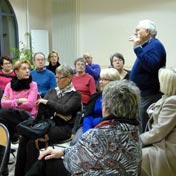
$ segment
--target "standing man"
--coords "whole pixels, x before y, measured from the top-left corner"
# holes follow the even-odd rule
[[[137,84],[141,92],[141,93],[140,116],[142,124],[142,128],[141,132],[144,132],[145,130],[146,125],[149,118],[147,113],[146,111],[149,106],[153,103],[157,101],[161,97],[160,86],[158,78],[158,70],[166,65],[166,52],[164,47],[161,42],[157,39],[155,38],[157,34],[157,32],[156,27],[154,22],[149,20],[143,20],[138,23],[138,24],[136,28],[135,34],[129,38],[129,41],[133,42],[134,50],[134,51],[136,55],[136,60],[131,71],[130,75],[130,79]]]
[[[93,57],[89,54],[91,53],[83,53],[83,57],[86,61],[86,68],[85,72],[88,73],[94,78],[96,86],[97,86],[99,80],[101,68],[100,69],[100,65],[96,64],[94,64],[92,63]]]
[[[35,67],[35,69],[31,71],[32,80],[36,82],[38,87],[39,95],[40,93],[41,97],[44,97],[46,93],[47,93],[49,89],[57,87],[56,86],[56,81],[55,74],[51,71],[45,68],[45,55],[43,53],[39,52],[34,54],[33,60]]]

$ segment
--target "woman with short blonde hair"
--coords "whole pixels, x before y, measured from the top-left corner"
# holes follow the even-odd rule
[[[120,80],[120,75],[118,71],[116,69],[112,68],[101,69],[100,75],[99,86],[100,92],[98,92],[92,95],[88,104],[86,108],[85,116],[83,119],[83,130],[82,128],[83,133],[84,133],[90,129],[96,126],[102,119],[102,91],[104,90],[105,86],[111,82],[116,80]]]
[[[166,95],[172,96],[170,95],[176,95],[176,69],[174,68],[170,68],[164,69],[166,68],[161,68],[159,71],[159,77],[160,87],[160,91]]]
[[[38,92],[38,90],[36,82],[32,81],[32,77],[30,75],[30,71],[31,67],[28,61],[19,59],[14,65],[14,72],[17,74],[12,79],[6,86],[1,100],[2,109],[0,109],[0,122],[6,125],[10,134],[11,141],[16,143],[18,139],[15,134],[17,134],[16,126],[21,122],[30,118],[35,118],[38,109],[37,108],[36,104]],[[4,168],[3,175],[8,175],[8,158],[7,156],[7,161]]]
[[[159,71],[160,90],[163,94],[160,100],[153,104],[147,109],[147,113],[148,113],[150,118],[147,125],[149,131],[147,131],[140,135],[144,147],[142,150],[143,157],[142,164],[142,171],[141,176],[161,176],[170,175],[174,176],[176,172],[176,68],[161,68]]]

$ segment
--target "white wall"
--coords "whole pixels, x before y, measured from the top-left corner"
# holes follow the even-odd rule
[[[135,58],[133,51],[132,44],[128,42],[128,37],[133,34],[136,26],[139,20],[148,18],[156,22],[158,33],[157,37],[161,40],[165,47],[167,52],[167,66],[176,66],[175,57],[176,56],[175,49],[175,37],[176,15],[175,10],[176,4],[176,0],[155,0],[157,1],[149,0],[147,1],[141,0],[66,0],[9,0],[14,8],[18,20],[20,41],[24,39],[24,35],[27,30],[26,13],[26,7],[25,2],[28,1],[29,19],[29,28],[37,30],[49,30],[49,36],[50,50],[53,49],[58,51],[61,58],[61,63],[65,62],[69,64],[73,64],[73,60],[77,57],[81,56],[83,52],[87,51],[93,54],[95,64],[98,63],[103,67],[107,67],[109,64],[109,57],[115,52],[121,52],[124,56],[126,60],[126,66],[129,67],[133,65]]]
[[[26,32],[31,32],[31,30],[48,30],[49,34],[49,41],[48,41],[52,46],[51,35],[51,10],[52,10],[50,6],[51,4],[49,0],[9,0],[15,12],[17,19],[18,26],[19,32],[19,41],[22,41],[28,48],[29,46],[29,38],[28,38],[25,36]],[[47,53],[48,55],[48,50]]]
[[[75,0],[69,1],[71,0],[53,0],[52,19],[51,17],[52,25],[52,48],[58,52],[61,59],[60,60],[61,63],[66,63],[72,65],[77,56],[77,48],[78,50],[77,41],[77,35],[79,35],[76,30],[80,27],[77,21],[76,6],[76,2]]]
[[[133,34],[136,26],[139,20],[148,18],[155,21],[158,29],[158,33],[157,37],[163,42],[167,51],[167,66],[176,66],[175,57],[176,57],[175,46],[175,31],[176,21],[173,19],[176,19],[175,6],[176,8],[176,1],[172,0],[159,0],[155,1],[151,0],[146,1],[142,0],[89,0],[80,0],[80,32],[79,39],[80,53],[87,51],[91,52],[94,57],[94,62],[100,63],[103,66],[109,66],[109,58],[113,53],[118,51],[122,53],[126,59],[126,65],[130,67],[133,63],[135,59],[135,56],[132,48],[132,44],[128,42],[128,37]]]
[[[24,36],[27,31],[26,16],[26,14],[25,1],[21,0],[10,0],[10,2],[13,8],[17,18],[18,27],[19,31],[19,37],[20,41],[24,41]]]

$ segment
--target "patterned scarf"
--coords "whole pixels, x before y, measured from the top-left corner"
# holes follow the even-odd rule
[[[63,89],[59,89],[59,87],[56,87],[55,89],[57,93],[58,97],[66,95],[64,94],[72,91],[76,91],[71,82],[70,84]]]

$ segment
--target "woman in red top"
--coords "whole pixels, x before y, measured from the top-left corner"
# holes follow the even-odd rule
[[[86,73],[85,74],[86,62],[84,58],[79,58],[77,59],[76,59],[74,63],[75,67],[76,73],[73,77],[72,82],[76,90],[80,92],[82,97],[82,103],[86,105],[88,102],[90,98],[90,96],[96,92],[96,87],[94,79],[90,74]]]

